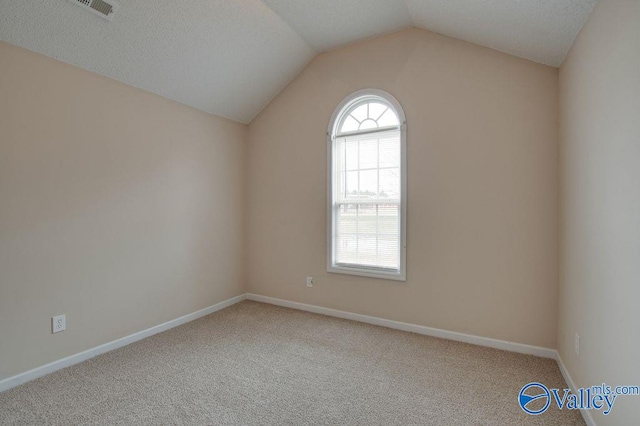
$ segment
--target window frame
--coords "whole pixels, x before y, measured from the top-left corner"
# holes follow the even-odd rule
[[[341,101],[333,112],[327,131],[327,229],[326,247],[327,251],[327,272],[399,281],[406,281],[407,269],[406,265],[407,239],[407,151],[406,136],[407,130],[406,119],[403,109],[395,97],[385,91],[377,89],[363,89],[350,94]],[[361,102],[367,98],[380,101],[392,107],[399,120],[399,124],[397,128],[400,132],[400,201],[399,205],[400,235],[399,271],[386,271],[382,268],[378,269],[375,268],[339,265],[335,263],[335,219],[334,198],[337,194],[334,179],[334,168],[336,157],[336,136],[345,113],[349,111],[354,104]],[[373,128],[371,132],[362,132],[363,134],[374,133],[379,130]]]

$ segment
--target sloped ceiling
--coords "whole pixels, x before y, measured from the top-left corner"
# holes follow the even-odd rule
[[[362,39],[415,26],[438,32],[553,66],[559,66],[597,0],[261,0],[117,0],[121,6],[113,20],[109,22],[65,0],[0,0],[0,39],[220,116],[247,123],[318,53]]]

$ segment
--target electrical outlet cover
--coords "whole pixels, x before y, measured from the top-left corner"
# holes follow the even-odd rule
[[[52,333],[57,333],[65,330],[66,328],[66,316],[64,315],[60,315],[58,316],[54,316],[52,319]]]

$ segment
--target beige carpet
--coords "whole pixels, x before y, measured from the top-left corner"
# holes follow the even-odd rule
[[[434,338],[252,302],[246,301],[212,315],[114,351],[0,394],[0,424],[127,424],[304,425],[411,425],[565,425],[584,424],[579,413],[553,408],[536,418],[523,413],[516,402],[521,386],[531,381],[539,381],[551,387],[564,387],[565,383],[554,361]]]

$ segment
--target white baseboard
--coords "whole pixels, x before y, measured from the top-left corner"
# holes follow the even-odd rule
[[[556,360],[562,375],[568,385],[574,393],[578,388],[569,373],[565,366],[559,353],[558,352]],[[584,420],[588,426],[597,426],[592,416],[590,411],[582,409],[580,411]]]
[[[557,351],[554,349],[534,346],[513,342],[477,336],[408,323],[401,322],[328,308],[248,293],[246,299],[281,306],[314,313],[376,325],[415,333],[483,346],[519,353],[533,355],[546,358],[557,359]]]
[[[245,297],[250,300],[334,317],[351,320],[424,335],[436,337],[504,350],[519,353],[554,359],[557,363],[562,375],[572,391],[577,390],[576,386],[563,363],[558,351],[554,349],[535,346],[472,335],[401,322],[328,308],[254,294],[248,292]],[[587,426],[597,426],[588,410],[580,410]]]
[[[553,349],[466,334],[413,324],[396,321],[317,306],[259,295],[250,293],[246,293],[226,300],[206,308],[99,346],[67,357],[0,381],[0,393],[27,382],[135,342],[205,316],[240,302],[246,299],[334,317],[356,321],[415,333],[525,354],[533,355],[556,360],[562,375],[571,389],[575,391],[577,388],[557,351]],[[580,410],[587,426],[597,426],[591,414],[586,410]]]
[[[215,312],[242,301],[246,299],[246,294],[237,296],[200,310],[150,328],[90,349],[61,359],[0,381],[0,393],[27,382],[81,362],[110,351],[130,344],[143,339],[197,319]]]

